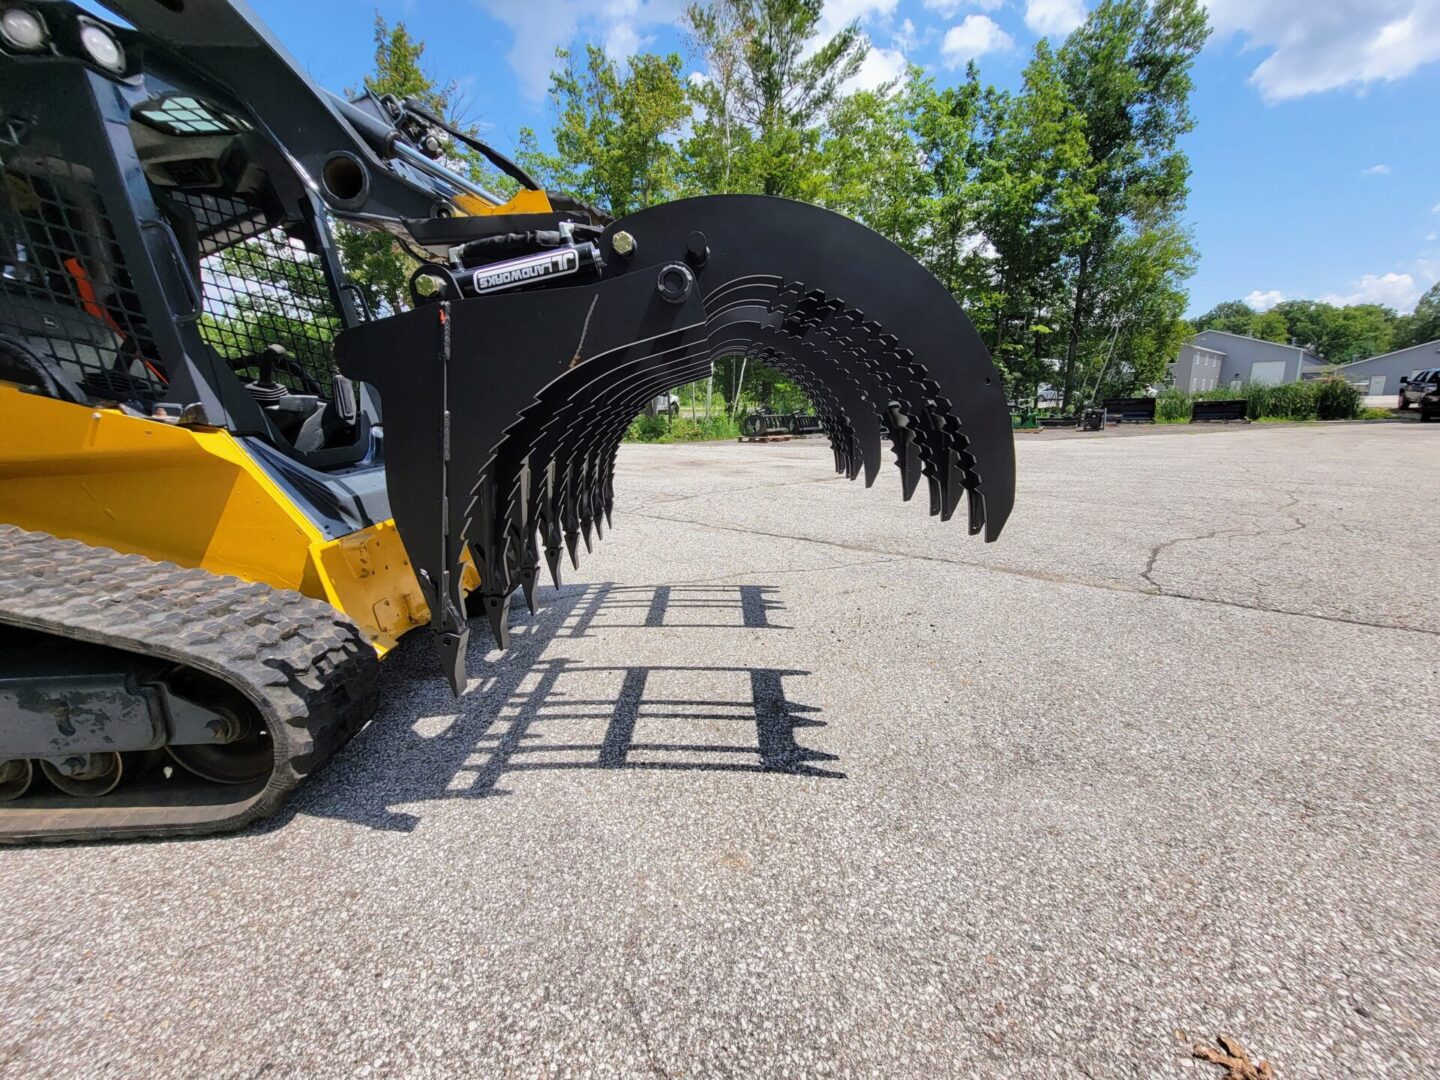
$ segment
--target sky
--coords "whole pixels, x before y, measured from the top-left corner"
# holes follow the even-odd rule
[[[1192,315],[1223,300],[1243,298],[1263,309],[1282,299],[1314,298],[1340,302],[1375,301],[1407,312],[1440,272],[1440,0],[1208,0],[1214,33],[1194,68],[1196,129],[1184,140],[1193,170],[1187,215],[1200,255],[1190,286]],[[466,116],[507,152],[522,126],[548,131],[551,115],[545,92],[555,47],[595,41],[619,58],[639,51],[688,52],[679,24],[686,0],[250,0],[254,7],[317,82],[337,91],[356,87],[372,62],[374,13],[405,24],[426,43],[425,61],[434,77],[458,82]],[[1037,39],[1059,40],[1085,16],[1085,0],[826,0],[822,33],[858,20],[872,47],[858,80],[877,85],[915,62],[943,84],[961,79],[967,61],[975,58],[986,81],[1013,88]]]

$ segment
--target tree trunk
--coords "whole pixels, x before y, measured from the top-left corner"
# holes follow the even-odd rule
[[[1061,408],[1066,409],[1070,406],[1075,386],[1075,371],[1082,320],[1082,312],[1089,271],[1090,252],[1088,246],[1080,251],[1077,268],[1075,294],[1070,323],[1064,370],[1064,383]]]

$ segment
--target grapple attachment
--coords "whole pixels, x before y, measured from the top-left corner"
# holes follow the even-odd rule
[[[648,399],[708,374],[715,358],[739,353],[775,366],[805,390],[816,409],[840,473],[874,484],[887,438],[907,501],[924,480],[930,513],[949,520],[967,492],[969,531],[996,540],[1014,504],[1014,456],[1008,409],[1000,379],[972,325],[946,290],[899,248],[857,223],[807,204],[760,196],[711,196],[654,207],[611,224],[599,241],[594,276],[583,281],[562,258],[552,264],[567,276],[519,278],[519,270],[493,269],[438,302],[346,331],[335,342],[341,371],[378,389],[384,410],[387,482],[394,516],[429,603],[441,659],[457,694],[464,683],[468,626],[460,581],[468,548],[483,581],[469,601],[483,606],[498,645],[507,646],[510,597],[520,587],[531,608],[542,557],[558,585],[562,555],[572,560],[611,524],[615,459],[624,431]],[[537,284],[465,297],[470,288],[493,288],[508,275]]]

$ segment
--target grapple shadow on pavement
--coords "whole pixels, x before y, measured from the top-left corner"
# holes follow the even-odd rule
[[[282,814],[249,833],[283,828],[296,814],[340,819],[387,831],[412,831],[422,819],[390,807],[409,803],[517,794],[505,776],[550,770],[722,771],[843,780],[834,754],[800,745],[796,730],[825,727],[816,707],[790,701],[785,682],[809,675],[802,670],[724,665],[593,665],[546,653],[553,646],[603,628],[710,627],[765,631],[790,629],[771,620],[782,607],[772,586],[631,586],[605,582],[543,591],[537,616],[513,626],[510,650],[498,654],[487,632],[473,633],[468,660],[473,673],[468,690],[457,702],[435,681],[429,643],[405,639],[386,668],[376,720]],[[687,740],[688,722],[717,721],[735,729],[722,743]],[[637,725],[661,720],[676,733],[661,741],[637,737]],[[555,731],[588,724],[588,738],[573,740]]]

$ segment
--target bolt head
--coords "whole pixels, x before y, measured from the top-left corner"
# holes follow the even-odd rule
[[[627,257],[633,254],[637,246],[634,236],[626,231],[622,230],[615,233],[611,239],[611,246],[615,253],[623,257]]]

